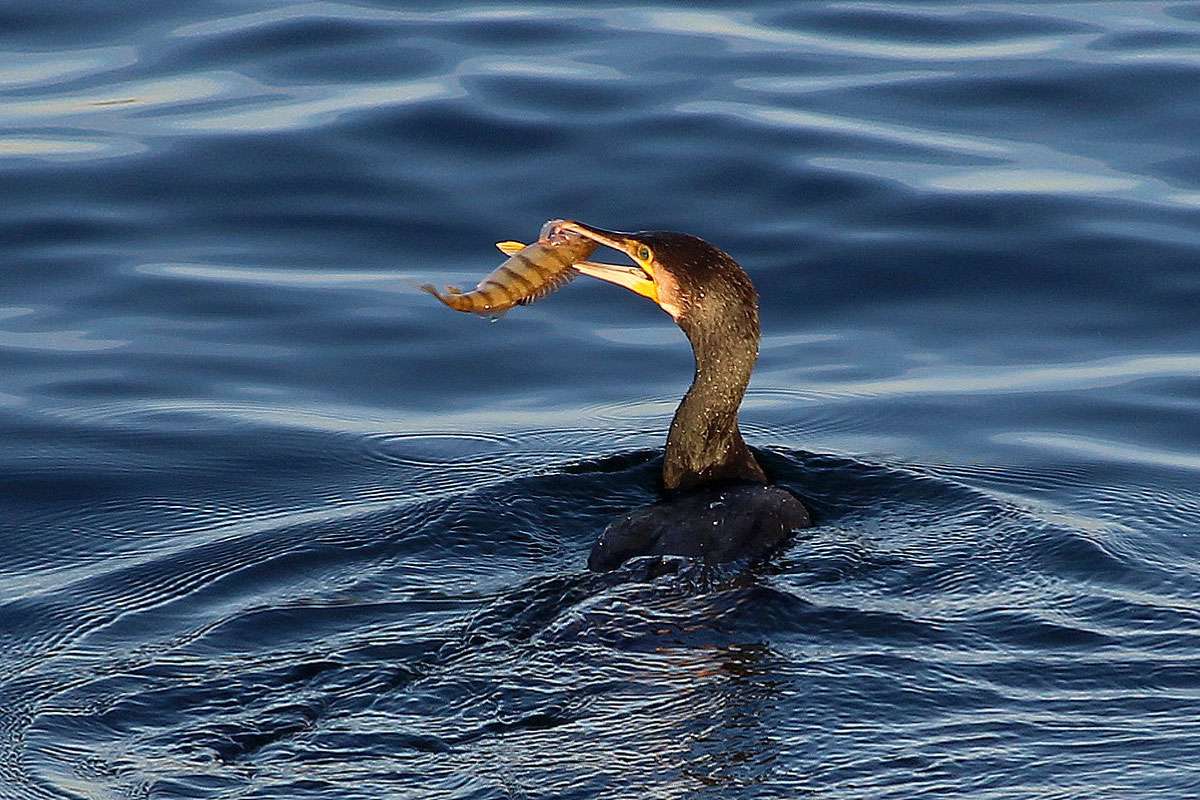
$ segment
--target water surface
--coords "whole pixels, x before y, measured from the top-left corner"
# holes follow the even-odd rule
[[[0,700],[0,798],[1001,797],[1182,797],[1200,793],[1200,333],[1200,57],[1200,7],[1193,3],[806,3],[394,6],[382,3],[17,3],[0,13]],[[616,288],[585,279],[494,324],[450,312],[413,288],[424,281],[470,285],[499,262],[492,241],[533,237],[545,219],[571,216],[602,227],[683,229],[719,244],[746,266],[762,294],[763,354],[743,410],[743,430],[779,480],[808,500],[820,523],[758,572],[729,576],[689,569],[657,579],[636,564],[605,577],[585,573],[586,552],[608,519],[652,499],[667,423],[692,374],[688,343],[660,310]]]

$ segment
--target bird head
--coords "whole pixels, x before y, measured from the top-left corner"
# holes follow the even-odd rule
[[[755,340],[758,332],[757,295],[748,276],[730,256],[704,240],[688,234],[663,231],[621,232],[597,228],[572,220],[556,222],[556,229],[584,236],[603,246],[617,250],[633,261],[633,267],[584,261],[574,265],[581,273],[618,285],[650,299],[667,312],[690,337],[692,331],[721,329],[732,323],[744,322],[752,325]]]

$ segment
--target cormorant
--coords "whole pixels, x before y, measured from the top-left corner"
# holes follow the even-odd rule
[[[680,233],[656,231],[630,233],[604,230],[568,220],[557,223],[560,230],[574,232],[625,254],[637,265],[632,267],[583,262],[574,265],[582,273],[619,285],[652,300],[671,316],[690,341],[695,359],[694,379],[673,417],[668,436],[662,471],[663,502],[635,510],[610,524],[594,545],[587,565],[594,571],[612,570],[630,558],[647,555],[698,557],[709,563],[760,559],[778,548],[794,530],[811,526],[810,514],[798,498],[783,488],[768,485],[767,476],[739,433],[737,414],[758,355],[760,335],[757,294],[748,275],[729,255],[698,237]]]

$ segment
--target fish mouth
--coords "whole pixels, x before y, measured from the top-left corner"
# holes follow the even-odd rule
[[[572,266],[581,273],[620,286],[650,299],[657,304],[661,305],[652,262],[644,262],[636,255],[643,245],[636,234],[597,228],[572,220],[557,220],[547,224],[547,229],[550,234],[572,233],[585,237],[601,245],[617,250],[631,259],[635,265],[627,266],[588,261],[577,262]]]

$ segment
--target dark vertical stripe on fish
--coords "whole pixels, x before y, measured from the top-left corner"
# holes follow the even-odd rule
[[[518,296],[513,294],[506,285],[498,281],[488,278],[480,285],[480,291],[487,293],[490,287],[495,287],[504,297],[506,301],[502,304],[510,306],[514,304]],[[492,302],[493,306],[501,305],[501,303]]]
[[[553,272],[543,268],[536,262],[531,259],[523,253],[517,253],[514,257],[526,266],[538,274],[543,281],[546,281],[553,277]]]
[[[525,293],[527,294],[536,290],[537,286],[524,275],[505,264],[500,267],[498,271],[510,277],[512,281],[521,283],[525,288]]]

